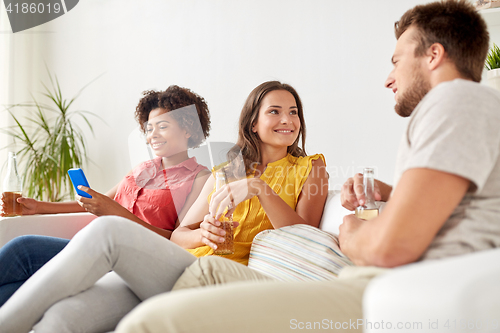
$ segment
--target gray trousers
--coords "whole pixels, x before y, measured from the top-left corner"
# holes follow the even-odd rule
[[[116,333],[218,333],[222,332],[241,333],[281,333],[315,329],[328,331],[359,332],[363,330],[362,298],[364,290],[372,278],[388,270],[374,267],[347,267],[342,270],[338,279],[330,281],[292,282],[283,282],[274,280],[241,264],[219,257],[205,257],[199,259],[186,269],[175,285],[172,292],[156,296],[142,303],[123,319],[116,329]]]
[[[36,333],[53,332],[105,332],[114,329],[120,319],[140,302],[158,294],[170,291],[183,271],[196,260],[194,256],[177,245],[136,223],[120,217],[106,216],[96,219],[78,233],[62,251],[32,276],[0,309],[0,333],[25,333],[34,328]]]

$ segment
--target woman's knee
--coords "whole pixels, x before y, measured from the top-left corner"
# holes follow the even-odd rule
[[[37,241],[40,236],[30,235],[25,235],[23,236],[19,236],[11,240],[4,245],[1,249],[2,253],[5,252],[10,252],[17,253],[21,250],[24,249],[35,241]]]
[[[0,275],[0,285],[15,282],[23,281],[27,279],[63,249],[69,241],[65,239],[44,236],[30,235],[18,237],[12,240],[3,247],[0,251],[0,267],[2,267],[2,272]]]
[[[145,229],[140,225],[130,220],[116,216],[103,216],[95,219],[88,225],[75,235],[71,241],[72,246],[80,246],[83,244],[96,244],[94,245],[102,244],[106,249],[128,244],[130,238],[138,232],[137,228]]]
[[[0,259],[5,258],[9,260],[20,260],[22,261],[21,257],[27,259],[31,258],[33,255],[45,250],[47,244],[54,240],[54,244],[58,245],[62,241],[61,245],[56,247],[61,249],[67,244],[67,240],[63,240],[61,239],[44,236],[34,235],[23,235],[15,238],[8,242],[5,246],[0,249]]]
[[[122,217],[114,216],[103,216],[95,219],[78,233],[91,234],[95,236],[99,235],[103,235],[112,236],[116,234],[120,234],[124,229],[134,228],[133,227],[138,224]]]

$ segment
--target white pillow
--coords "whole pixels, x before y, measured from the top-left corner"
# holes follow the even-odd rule
[[[352,264],[348,258],[340,252],[336,236],[309,225],[299,224],[272,230],[266,230],[261,232],[254,238],[250,253],[248,267],[273,278],[283,281],[306,281],[317,280],[322,281],[335,279],[342,268]]]
[[[343,221],[343,216],[347,215],[354,213],[341,206],[340,199],[340,191],[336,190],[329,190],[322,217],[320,223],[319,228],[322,230],[339,235],[339,227]]]

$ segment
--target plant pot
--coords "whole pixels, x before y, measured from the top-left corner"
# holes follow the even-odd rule
[[[500,67],[499,69],[495,69],[487,71],[486,80],[487,85],[495,89],[500,91]]]

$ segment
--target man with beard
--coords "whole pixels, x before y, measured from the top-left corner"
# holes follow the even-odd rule
[[[177,291],[147,300],[124,319],[118,327],[116,333],[169,332],[288,332],[300,329],[358,331],[363,329],[362,297],[365,287],[373,276],[387,271],[386,267],[395,267],[421,260],[442,258],[500,247],[500,93],[479,84],[488,48],[489,38],[485,22],[466,0],[450,0],[418,6],[406,12],[395,26],[397,44],[392,59],[394,67],[385,84],[395,92],[396,112],[402,117],[412,117],[401,143],[396,170],[396,186],[392,187],[377,180],[377,198],[388,202],[380,216],[370,221],[363,221],[352,215],[345,216],[339,235],[341,250],[358,266],[343,268],[338,279],[331,281],[297,282],[279,283],[249,268],[221,258],[205,257],[192,264],[178,280],[173,290],[215,285],[211,287]],[[342,192],[342,204],[352,210],[365,201],[362,193],[362,175],[345,182]]]
[[[418,6],[404,14],[400,21],[395,24],[395,32],[398,40],[392,59],[394,67],[384,85],[395,93],[397,115],[411,118],[399,149],[394,188],[376,180],[377,198],[387,202],[384,212],[377,218],[368,222],[359,220],[352,215],[346,216],[340,230],[341,249],[355,264],[394,267],[420,260],[437,259],[500,247],[500,164],[499,160],[500,134],[500,93],[479,83],[488,49],[489,38],[485,22],[466,1],[450,1]],[[344,184],[341,197],[343,206],[351,210],[364,203],[362,175],[358,174]]]

